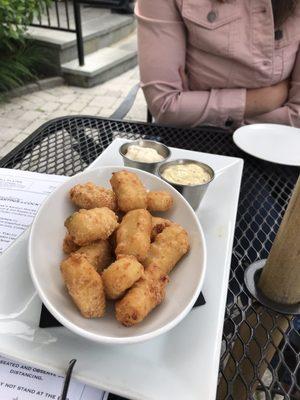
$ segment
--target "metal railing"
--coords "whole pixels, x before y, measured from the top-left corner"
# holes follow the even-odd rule
[[[53,3],[51,7],[47,5],[43,11],[35,18],[31,24],[31,26],[50,29],[62,31],[75,33],[76,35],[77,48],[79,64],[80,66],[84,66],[84,49],[82,31],[81,15],[80,6],[80,1],[76,0],[53,0]]]
[[[76,32],[75,26],[71,27],[71,19],[70,17],[72,4],[67,0],[53,0],[53,5],[50,7],[47,5],[39,14],[34,20],[31,24],[33,26],[45,28],[70,32]],[[74,3],[74,1],[71,2]]]
[[[56,30],[71,32],[76,34],[78,58],[80,67],[84,65],[84,46],[82,30],[82,25],[80,4],[83,4],[95,6],[103,8],[108,8],[114,10],[124,11],[128,13],[132,12],[132,8],[133,0],[53,0],[53,3],[51,7],[47,6],[45,8],[34,20],[31,24],[31,26]]]

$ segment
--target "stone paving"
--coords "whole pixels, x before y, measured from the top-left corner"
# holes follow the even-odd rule
[[[138,67],[137,67],[103,84],[90,88],[82,88],[64,85],[50,89],[38,91],[15,98],[6,103],[0,103],[0,159],[20,143],[40,126],[48,120],[59,117],[74,114],[78,114],[93,115],[103,117],[108,117],[114,112],[133,86],[139,81],[139,76]],[[136,100],[126,119],[141,121],[146,121],[146,104],[141,90],[139,90]]]

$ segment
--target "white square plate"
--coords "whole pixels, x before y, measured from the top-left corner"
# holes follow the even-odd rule
[[[21,360],[61,374],[69,360],[75,357],[78,361],[73,376],[86,383],[131,399],[156,400],[193,400],[200,399],[211,400],[215,399],[227,291],[235,223],[243,164],[241,159],[170,148],[172,152],[171,159],[188,158],[199,160],[210,165],[216,171],[216,177],[208,190],[197,214],[201,221],[207,243],[207,270],[203,288],[206,304],[192,310],[182,322],[168,333],[144,343],[129,345],[103,345],[91,342],[74,334],[63,327],[43,329],[38,327],[41,308],[41,302],[34,289],[30,278],[26,259],[28,235],[27,231],[0,259],[1,272],[0,287],[0,351],[3,355]],[[116,139],[89,168],[107,165],[122,165],[122,160],[117,151],[124,140]]]

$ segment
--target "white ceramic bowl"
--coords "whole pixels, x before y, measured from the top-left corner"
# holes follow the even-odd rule
[[[206,244],[201,226],[193,210],[186,200],[170,185],[152,174],[139,170],[130,168],[107,166],[76,175],[65,182],[51,195],[40,208],[32,225],[29,241],[29,247],[28,252],[30,271],[33,282],[43,302],[56,319],[72,331],[88,339],[102,343],[116,344],[142,342],[168,331],[181,321],[191,309],[202,288],[206,266]],[[170,282],[167,287],[166,299],[141,323],[133,327],[124,327],[114,318],[113,305],[108,305],[105,317],[101,319],[87,319],[83,318],[67,293],[62,280],[59,266],[61,261],[65,256],[62,250],[62,244],[66,231],[64,227],[64,221],[75,210],[68,197],[68,190],[76,184],[90,181],[108,188],[112,172],[124,169],[130,170],[138,175],[149,190],[166,190],[172,193],[174,205],[170,211],[161,215],[182,225],[189,233],[191,248],[190,252],[178,264],[170,276]]]

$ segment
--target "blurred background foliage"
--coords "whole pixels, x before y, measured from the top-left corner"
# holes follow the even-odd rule
[[[37,71],[41,69],[46,60],[46,55],[41,52],[35,45],[26,38],[26,32],[27,28],[32,21],[34,17],[43,13],[46,5],[50,5],[52,0],[0,0],[0,99],[5,98],[5,92],[22,85],[37,78]]]

